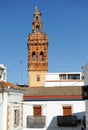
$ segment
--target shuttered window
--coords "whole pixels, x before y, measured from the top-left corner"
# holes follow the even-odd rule
[[[72,106],[63,106],[63,116],[68,116],[72,115]]]
[[[19,126],[20,120],[20,112],[17,108],[15,111],[14,109],[14,126]]]
[[[41,116],[41,106],[34,106],[34,108],[33,106],[34,116]]]

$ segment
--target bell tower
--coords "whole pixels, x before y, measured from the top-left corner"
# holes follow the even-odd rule
[[[48,71],[48,38],[46,34],[44,33],[43,33],[42,29],[42,25],[41,14],[38,10],[38,6],[37,8],[36,6],[34,16],[32,24],[32,33],[28,35],[28,45],[27,43],[28,47],[28,83],[29,87],[42,87],[44,86],[45,76],[45,75]]]

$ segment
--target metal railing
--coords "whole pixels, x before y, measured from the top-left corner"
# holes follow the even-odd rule
[[[57,116],[57,125],[60,126],[66,126],[64,127],[68,126],[66,127],[72,126],[70,127],[74,126],[73,127],[77,126],[77,117],[75,116]]]
[[[45,124],[46,120],[45,122],[46,118],[45,116],[27,116],[27,128],[44,128]]]

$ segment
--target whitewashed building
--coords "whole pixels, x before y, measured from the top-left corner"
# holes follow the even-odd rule
[[[60,72],[58,73],[46,73],[46,77],[45,75],[46,79],[45,77],[44,87],[58,87],[69,86],[73,87],[71,86],[83,86],[84,84],[84,76],[82,72]]]
[[[23,93],[24,91],[20,88],[17,86],[7,82],[0,82],[0,119],[1,117],[0,122],[0,130],[22,130],[23,124],[23,103],[22,105],[23,101]]]
[[[81,72],[64,72],[62,73],[46,73],[44,85],[44,87],[33,87],[27,88],[25,89],[24,98],[24,106],[23,125],[23,130],[34,130],[34,129],[38,130],[42,129],[47,130],[54,130],[52,129],[59,130],[78,130],[85,129],[85,101],[83,100],[82,93],[82,87],[84,84],[84,80],[83,76]]]
[[[78,130],[85,129],[84,116],[85,118],[85,102],[86,101],[82,100],[82,91],[81,87],[68,87],[64,86],[66,87],[53,87],[35,88],[27,88],[24,94],[24,107],[23,124],[23,130],[35,130],[33,129],[39,130],[43,130],[41,129],[48,130]]]

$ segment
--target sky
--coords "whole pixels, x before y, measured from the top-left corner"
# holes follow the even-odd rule
[[[28,61],[28,60],[27,38],[28,34],[32,32],[32,26],[33,16],[35,11],[35,7],[38,6],[39,12],[43,13],[42,14],[41,18],[43,23],[43,32],[47,34],[48,36],[48,40],[49,44],[48,49],[48,68],[49,72],[77,72],[82,71],[82,66],[84,66],[88,61],[88,0],[0,0],[0,64],[4,64],[6,66],[7,70],[7,80],[12,83],[19,84],[28,84],[28,65],[27,67]]]

